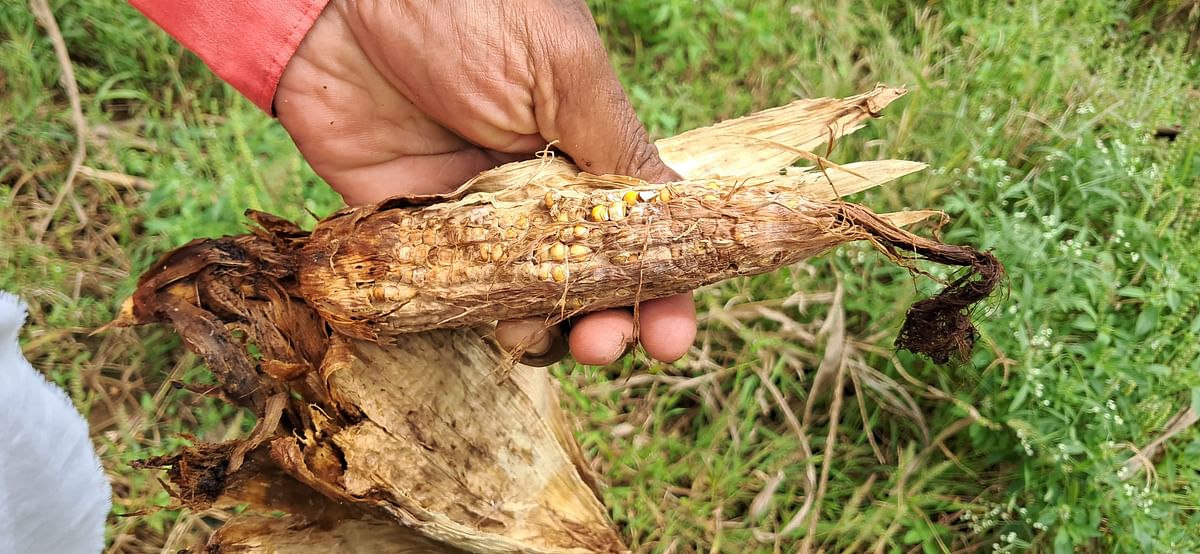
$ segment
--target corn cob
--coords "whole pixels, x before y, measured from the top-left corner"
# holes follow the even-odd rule
[[[967,249],[945,245],[910,234],[861,206],[822,199],[837,195],[834,181],[821,182],[828,173],[844,174],[843,182],[872,184],[877,181],[850,167],[790,176],[703,179],[656,185],[627,177],[578,174],[565,167],[532,160],[483,174],[456,200],[414,206],[397,203],[345,211],[320,223],[304,247],[298,271],[301,293],[325,320],[341,332],[365,340],[386,341],[397,335],[439,328],[469,327],[505,319],[546,316],[550,324],[583,312],[622,306],[691,290],[736,276],[764,274],[852,240],[870,240],[884,247],[914,250],[931,260],[958,265],[993,265],[986,256]],[[517,183],[495,190],[487,182]],[[922,164],[894,162],[912,171]]]

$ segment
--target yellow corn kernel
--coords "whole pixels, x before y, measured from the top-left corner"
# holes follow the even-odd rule
[[[668,202],[672,197],[670,190],[667,188],[663,188],[658,191],[657,198],[659,202]]]
[[[568,251],[567,246],[560,242],[557,242],[550,246],[548,253],[551,260],[556,261],[565,261]]]
[[[530,223],[528,217],[524,214],[518,214],[515,224],[516,227],[523,230],[528,228]]]
[[[572,231],[573,233],[573,237],[580,240],[585,239],[589,236],[590,232],[586,226],[580,225],[575,225]]]
[[[572,244],[569,249],[569,256],[572,261],[584,261],[592,251],[591,249],[585,246],[577,244]]]
[[[490,245],[481,242],[478,246],[480,260],[485,262],[489,261],[490,257],[491,249]]]
[[[555,265],[551,271],[551,276],[555,282],[563,282],[567,279],[568,275],[568,271],[566,267],[562,265]]]
[[[504,230],[504,237],[507,239],[515,239],[519,237],[519,232],[516,228],[510,228]]]
[[[400,272],[400,278],[402,282],[411,284],[413,282],[413,278],[414,272],[413,268],[403,268]]]
[[[716,202],[720,199],[716,196],[711,194],[707,194],[702,197],[702,201],[709,202]]]
[[[552,280],[551,271],[549,265],[542,264],[537,267],[537,272],[539,280],[548,281]]]
[[[631,190],[623,194],[622,199],[627,205],[632,206],[638,202],[639,198],[639,191]]]
[[[544,199],[544,204],[547,209],[553,209],[557,203],[559,197],[559,193],[552,191],[550,191],[545,194]]]
[[[555,221],[559,223],[566,223],[570,221],[568,212],[564,210],[560,210],[555,216]]]
[[[613,221],[618,221],[622,220],[626,217],[627,213],[625,204],[621,202],[614,202],[609,207],[609,218]]]
[[[592,208],[591,213],[591,218],[595,221],[609,221],[609,211],[607,206],[603,205],[597,205]]]
[[[504,248],[500,243],[496,243],[491,246],[491,250],[490,255],[492,261],[502,261],[504,256]]]

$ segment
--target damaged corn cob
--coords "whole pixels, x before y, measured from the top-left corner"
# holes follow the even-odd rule
[[[411,198],[341,212],[319,223],[303,248],[298,273],[302,296],[338,331],[357,338],[385,342],[398,335],[441,328],[469,327],[507,319],[545,317],[548,326],[581,313],[624,306],[691,290],[734,277],[767,273],[851,241],[868,240],[895,258],[902,249],[939,263],[971,267],[983,279],[963,278],[939,297],[915,306],[901,335],[901,346],[945,362],[953,352],[968,349],[975,333],[965,310],[990,292],[1001,275],[1000,265],[990,255],[929,240],[902,230],[901,226],[932,215],[932,211],[878,215],[863,207],[839,201],[840,197],[924,168],[924,164],[902,161],[863,162],[842,167],[822,161],[823,168],[789,172],[781,168],[797,157],[797,149],[778,143],[760,128],[739,129],[737,120],[710,128],[706,135],[677,137],[691,152],[705,151],[705,141],[748,150],[747,141],[760,141],[757,149],[768,153],[748,165],[716,156],[710,164],[685,168],[692,179],[666,184],[651,184],[631,177],[583,174],[566,162],[551,158],[511,164],[483,173],[455,193],[426,203]],[[716,174],[726,163],[741,171],[758,170],[759,175],[723,177]]]

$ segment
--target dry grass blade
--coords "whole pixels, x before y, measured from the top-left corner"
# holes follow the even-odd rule
[[[754,533],[756,540],[763,542],[770,542],[777,541],[798,529],[808,517],[817,500],[816,487],[818,478],[806,425],[802,425],[797,419],[782,394],[774,384],[764,375],[762,379],[772,396],[777,406],[785,416],[785,420],[798,439],[805,464],[805,479],[801,482],[804,490],[804,501],[800,507],[779,532],[775,533],[770,533],[756,529]]]
[[[1167,424],[1164,432],[1145,446],[1139,449],[1134,449],[1135,455],[1126,464],[1119,476],[1122,480],[1126,480],[1138,474],[1140,470],[1145,469],[1152,472],[1154,469],[1152,461],[1166,442],[1176,435],[1189,428],[1200,420],[1200,414],[1188,407],[1181,410],[1173,416]]]
[[[86,165],[81,165],[78,169],[79,174],[87,178],[98,180],[113,184],[124,188],[142,191],[150,191],[155,189],[157,185],[149,180],[143,178],[112,171],[96,169]]]
[[[81,100],[72,65],[66,45],[54,15],[46,0],[30,0],[30,6],[38,21],[45,29],[52,42],[57,60],[61,69],[61,82],[67,94],[71,111],[71,115],[76,137],[76,145],[71,164],[63,183],[59,188],[47,213],[38,226],[36,232],[36,241],[41,242],[55,216],[65,199],[70,198],[80,222],[87,222],[87,215],[74,196],[70,196],[76,177],[86,156],[87,122],[83,114]]]

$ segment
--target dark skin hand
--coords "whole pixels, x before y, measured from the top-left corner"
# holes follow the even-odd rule
[[[589,10],[581,0],[365,1],[333,0],[322,13],[282,75],[274,102],[278,117],[312,168],[352,205],[375,203],[389,197],[449,192],[484,169],[525,158],[553,143],[587,172],[632,175],[655,183],[679,179],[663,162],[631,106],[609,62]],[[631,310],[614,309],[586,314],[573,322],[568,340],[571,354],[581,364],[602,365],[616,361],[637,339],[650,357],[669,362],[684,356],[696,336],[696,317],[690,293],[640,303],[637,338]],[[496,337],[507,349],[523,345],[527,354],[538,354],[552,346],[541,319],[498,323]]]

